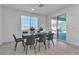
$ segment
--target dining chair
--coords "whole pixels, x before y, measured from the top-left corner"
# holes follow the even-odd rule
[[[15,52],[17,47],[18,42],[22,42],[22,44],[24,48],[25,51],[25,47],[23,38],[16,38],[16,37],[13,33],[13,36],[15,40],[16,44],[15,42]]]
[[[52,32],[50,35],[49,33],[47,37],[49,38],[47,38],[48,42],[48,48],[50,44],[50,40],[52,42],[53,46],[55,46],[54,43],[53,38],[54,34]]]
[[[29,46],[33,46],[35,52],[36,54],[36,50],[35,41],[35,36],[33,35],[31,35],[27,37],[26,40],[25,47],[26,45],[26,53],[27,55],[28,47]]]
[[[39,34],[39,40],[36,40],[36,46],[39,41],[39,52],[40,50],[40,44],[43,43],[45,47],[45,49],[47,49],[46,46],[46,35],[47,37],[46,33],[43,33]]]

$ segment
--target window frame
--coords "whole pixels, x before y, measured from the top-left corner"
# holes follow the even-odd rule
[[[32,21],[31,17],[36,17],[37,19],[37,27],[36,25],[37,28],[34,28],[37,30],[38,29],[38,22],[39,20],[37,16],[27,16],[31,18],[29,19],[30,21],[29,25],[30,23],[29,28],[29,29],[33,26],[31,26],[31,21]],[[28,30],[25,29],[25,30],[22,29],[22,17],[26,16],[27,15],[22,15],[20,16],[21,20],[21,31],[29,31],[31,30],[26,29]]]

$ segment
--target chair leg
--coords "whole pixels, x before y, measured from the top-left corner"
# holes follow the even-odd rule
[[[39,43],[39,52],[40,50],[40,41]]]
[[[44,45],[46,50],[47,49],[46,46],[46,42],[44,40]]]
[[[27,54],[28,46],[27,44],[26,49],[26,53],[24,54]]]
[[[32,45],[30,45],[30,50],[32,47]]]
[[[37,40],[36,42],[36,47],[37,45]]]
[[[48,40],[48,48],[50,48],[50,40]]]
[[[15,48],[15,52],[16,50],[18,41],[17,43],[16,41]]]
[[[23,40],[22,43],[22,44],[24,48],[24,52],[25,50],[25,45]]]
[[[55,46],[53,40],[51,40],[53,44],[53,46]]]
[[[36,46],[33,45],[35,53],[36,53]]]

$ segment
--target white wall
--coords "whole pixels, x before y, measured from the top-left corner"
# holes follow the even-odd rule
[[[66,13],[67,14],[66,19],[67,17],[67,42],[75,45],[79,46],[79,5],[72,5],[68,7],[60,10],[56,12],[51,15],[51,16],[55,17],[54,16],[62,15],[60,14]],[[49,21],[48,19],[47,22]],[[49,25],[48,23],[47,25]]]
[[[3,22],[4,26],[3,24],[4,27],[3,30],[4,28],[3,33],[4,33],[3,36],[4,36],[2,41],[5,42],[15,41],[14,40],[12,35],[13,33],[19,36],[21,33],[21,25],[20,20],[21,22],[20,17],[22,15],[24,15],[29,16],[27,15],[32,16],[37,16],[39,19],[39,25],[43,27],[45,29],[46,28],[45,23],[45,16],[31,13],[19,10],[9,8],[5,7],[3,9],[3,18],[4,16],[3,20],[4,24]]]
[[[0,45],[2,41],[2,6],[0,4]]]
[[[46,30],[50,31],[51,29],[51,21],[50,16],[47,16],[46,19]]]

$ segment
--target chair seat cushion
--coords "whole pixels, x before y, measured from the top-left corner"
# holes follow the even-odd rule
[[[18,38],[15,40],[19,42],[22,41],[24,40],[21,38]]]
[[[35,40],[39,42],[44,42],[46,40]]]

